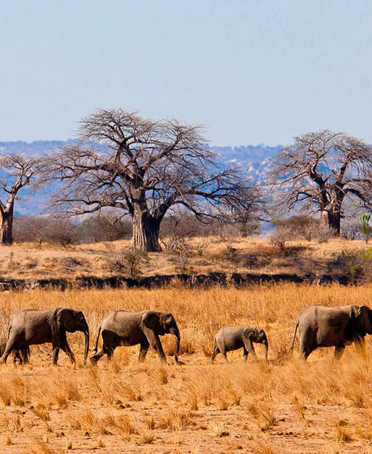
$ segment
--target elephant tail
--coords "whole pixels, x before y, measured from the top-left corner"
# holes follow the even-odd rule
[[[291,354],[293,351],[294,344],[296,336],[297,330],[299,325],[299,321],[297,320],[295,327],[294,333],[293,336],[292,343],[290,349]]]
[[[101,331],[101,324],[99,327],[97,336],[95,346],[93,350],[93,354],[96,354],[98,350],[98,344]]]

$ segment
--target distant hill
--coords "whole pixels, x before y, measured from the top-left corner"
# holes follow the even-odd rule
[[[211,146],[210,149],[216,152],[219,157],[219,164],[224,165],[239,165],[244,172],[255,181],[260,181],[264,180],[270,167],[272,159],[282,148],[280,145],[273,147],[261,144],[259,145],[249,145],[233,147],[225,146]],[[55,140],[45,141],[35,141],[30,143],[21,141],[11,142],[0,142],[0,154],[14,154],[22,152],[29,156],[38,155],[54,152],[65,146],[74,142],[74,140],[70,139],[67,141],[59,141]],[[16,215],[37,215],[43,213],[49,197],[55,188],[49,187],[40,190],[35,194],[30,194],[25,190],[20,193],[21,200],[16,203]]]

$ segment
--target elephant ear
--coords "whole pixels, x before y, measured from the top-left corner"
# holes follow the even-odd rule
[[[171,313],[166,313],[161,317],[164,330],[167,331],[168,327],[171,325],[172,325],[174,319]]]
[[[148,311],[147,313],[146,311],[142,318],[143,325],[147,328],[153,330],[158,330],[160,327],[160,323],[159,316],[156,312]]]
[[[366,334],[364,333],[371,334],[372,334],[372,313],[371,309],[366,306],[361,306],[358,308],[357,319],[358,325],[363,331],[364,332],[359,334],[364,335]]]
[[[60,330],[60,326],[58,318],[58,315],[62,308],[58,307],[53,311],[51,323],[51,329],[53,338],[56,338],[58,335]]]
[[[72,310],[67,308],[63,308],[58,311],[57,316],[57,321],[59,325],[59,327],[63,327],[69,332],[75,332],[76,330],[76,321]]]
[[[248,338],[250,340],[254,340],[258,335],[258,330],[250,328],[251,327],[246,327],[245,329],[244,327],[243,333],[244,337]]]

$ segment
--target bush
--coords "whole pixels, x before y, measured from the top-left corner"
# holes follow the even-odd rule
[[[138,249],[132,248],[122,250],[115,259],[109,261],[109,270],[113,272],[120,273],[124,273],[128,274],[132,278],[133,278],[141,274],[141,264],[148,260],[147,252],[136,250]]]
[[[33,216],[31,217],[16,217],[14,221],[13,233],[15,242],[37,242],[41,244],[42,242],[58,243],[64,246],[77,243],[79,240],[79,226],[70,220],[45,216]]]
[[[287,242],[294,239],[293,236],[293,232],[292,227],[284,225],[279,225],[276,229],[270,236],[270,241],[272,245],[278,247],[280,251],[284,251],[285,250],[286,242]]]
[[[274,219],[271,223],[279,232],[280,230],[282,237],[285,231],[285,236],[290,237],[286,240],[293,239],[304,239],[310,241],[316,238],[318,233],[320,224],[320,220],[315,219],[311,217],[297,215],[287,218],[278,219]]]
[[[276,229],[272,236],[272,243],[278,246],[282,251],[285,246],[285,242],[292,240],[304,239],[308,241],[316,240],[320,243],[326,242],[330,239],[335,236],[334,230],[322,224],[320,220],[305,216],[292,216],[292,217],[280,219],[274,219],[271,223]]]
[[[343,251],[328,265],[328,272],[336,272],[337,274],[347,276],[349,283],[364,283],[372,281],[372,249],[370,248],[366,250],[357,252]]]
[[[107,241],[109,242],[130,237],[132,233],[132,226],[130,222],[123,220],[112,214],[100,214],[102,215],[90,217],[83,221],[80,227],[80,237],[85,242],[98,242]]]

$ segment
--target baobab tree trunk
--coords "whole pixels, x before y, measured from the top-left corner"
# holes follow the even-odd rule
[[[326,226],[334,231],[334,236],[340,236],[341,230],[341,213],[337,212],[327,211],[322,211],[321,214],[321,218],[322,224]]]
[[[161,252],[161,247],[159,243],[159,239],[160,221],[150,216],[148,212],[144,212],[141,210],[136,210],[134,214],[132,219],[133,235],[133,247],[143,251],[152,252]]]
[[[12,232],[13,224],[13,209],[9,212],[6,211],[1,213],[1,229],[0,233],[1,237],[1,244],[4,245],[11,245],[13,242],[13,236]]]

